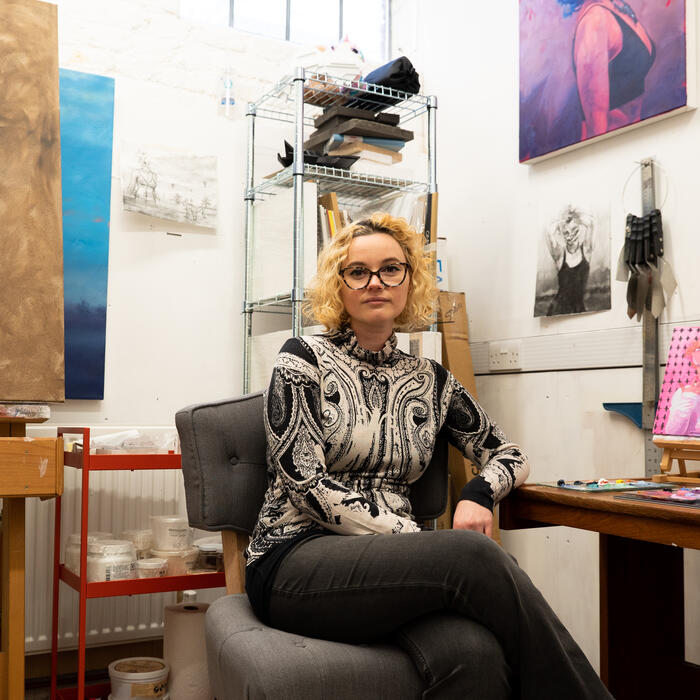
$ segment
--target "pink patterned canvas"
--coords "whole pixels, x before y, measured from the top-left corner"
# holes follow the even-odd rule
[[[700,437],[700,327],[676,327],[673,332],[666,368],[657,408],[653,433],[659,435],[688,436]]]

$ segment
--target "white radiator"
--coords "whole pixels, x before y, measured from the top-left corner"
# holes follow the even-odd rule
[[[140,471],[100,471],[90,473],[89,530],[110,531],[118,537],[124,530],[150,528],[149,516],[163,514],[186,514],[182,473],[178,470],[144,470]],[[53,540],[55,500],[43,501],[35,498],[26,500],[26,608],[25,639],[26,651],[30,653],[45,652],[51,649],[53,557]],[[161,636],[164,606],[175,602],[176,593],[158,593],[154,594],[95,599],[87,601],[87,645],[101,645]],[[82,471],[67,466],[65,471],[61,529],[61,562],[68,536],[80,530],[80,485]],[[78,593],[61,581],[59,604],[59,649],[78,648]],[[41,427],[28,430],[33,437],[55,435],[55,428]],[[210,591],[198,591],[198,600],[211,600],[222,594],[222,588]]]

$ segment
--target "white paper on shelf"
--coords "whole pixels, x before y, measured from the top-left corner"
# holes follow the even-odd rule
[[[426,331],[421,332],[409,333],[397,333],[397,345],[398,349],[415,356],[429,358],[441,363],[442,357],[442,337],[440,332]]]

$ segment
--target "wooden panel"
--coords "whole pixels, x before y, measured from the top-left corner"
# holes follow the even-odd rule
[[[23,498],[8,498],[3,500],[2,567],[2,621],[1,646],[6,662],[4,673],[4,682],[0,689],[1,697],[11,700],[22,700],[24,696],[24,621],[25,553],[24,549],[25,527],[25,502]]]
[[[0,401],[64,401],[64,343],[58,65],[56,6],[36,0],[4,0],[0,5],[0,64],[3,70],[0,86],[0,160],[3,170],[0,182],[0,296],[3,312],[0,316]]]
[[[44,438],[36,439],[17,437],[1,437],[0,442],[0,496],[53,496],[61,494],[63,482],[63,438]]]
[[[39,423],[44,422],[50,419],[50,407],[46,404],[16,404],[2,403],[0,406],[0,423]]]

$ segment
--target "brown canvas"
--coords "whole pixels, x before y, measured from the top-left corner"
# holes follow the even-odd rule
[[[0,401],[64,401],[64,333],[58,63],[57,6],[34,0],[3,0],[0,4],[0,64],[3,68],[0,83],[0,162],[3,168],[0,183],[0,374]]]

